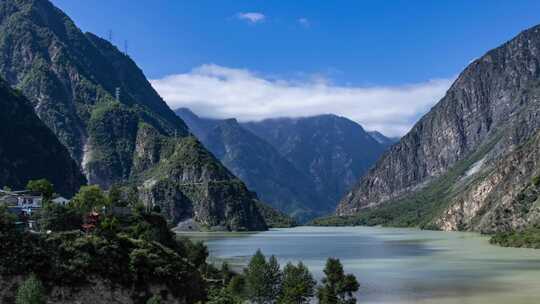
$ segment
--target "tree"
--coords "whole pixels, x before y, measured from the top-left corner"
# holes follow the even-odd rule
[[[241,275],[237,275],[232,278],[227,287],[230,293],[239,298],[241,298],[245,297],[245,290],[246,288],[245,277]]]
[[[275,303],[281,294],[282,274],[279,264],[276,257],[273,254],[269,259],[267,265],[265,275],[265,282],[268,288],[271,293],[271,297],[268,302]]]
[[[115,238],[120,229],[120,225],[118,221],[115,217],[111,216],[105,218],[99,223],[99,227],[98,234],[106,238]]]
[[[98,185],[92,185],[90,186],[82,186],[77,194],[76,194],[71,203],[74,207],[84,212],[89,212],[93,210],[100,211],[102,207],[108,206],[108,201],[105,195]]]
[[[235,274],[231,271],[229,266],[227,262],[223,262],[220,271],[220,273],[223,285],[228,285],[234,275]]]
[[[359,285],[354,275],[350,274],[345,275],[344,272],[343,267],[339,259],[332,258],[328,258],[324,271],[325,276],[322,281],[323,285],[318,291],[318,295],[319,303],[324,304],[349,304],[356,303],[356,299],[354,296],[354,292],[358,291]]]
[[[110,188],[108,192],[107,199],[110,206],[124,207],[127,206],[127,202],[123,200],[122,196],[122,192],[121,187],[115,184],[110,187]]]
[[[280,297],[278,303],[283,304],[298,304],[309,303],[311,298],[314,296],[316,283],[308,269],[301,261],[297,266],[293,265],[292,263],[288,263],[285,267],[283,271],[282,292]]]
[[[18,288],[15,303],[18,304],[45,304],[44,294],[44,290],[42,285],[38,278],[32,273],[29,278],[22,283]]]
[[[161,304],[162,302],[161,297],[155,295],[153,296],[147,300],[146,304]]]
[[[275,303],[279,297],[281,288],[281,281],[282,275],[279,264],[274,255],[267,262],[265,257],[260,250],[258,250],[253,257],[245,270],[246,284],[246,291],[248,299],[253,303],[266,304]]]
[[[212,289],[210,292],[209,298],[207,302],[209,304],[239,304],[243,302],[228,290],[229,289],[223,288],[219,289]]]
[[[27,184],[26,188],[30,191],[40,193],[43,197],[44,200],[49,201],[51,200],[54,193],[54,188],[52,183],[45,179],[41,179],[37,180],[30,180]]]
[[[40,224],[43,230],[60,231],[79,230],[83,223],[83,218],[82,214],[75,209],[65,206],[53,204],[48,204],[42,210]]]
[[[250,261],[247,268],[245,269],[246,285],[246,291],[248,299],[252,302],[258,304],[268,303],[272,295],[266,281],[266,271],[268,266],[265,257],[259,249],[257,251]]]
[[[15,229],[15,225],[16,217],[12,214],[8,212],[7,207],[0,205],[0,236],[2,232],[3,233],[10,233],[14,231]]]

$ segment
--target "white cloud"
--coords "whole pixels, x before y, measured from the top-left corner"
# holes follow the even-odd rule
[[[171,108],[187,107],[202,116],[217,118],[237,118],[241,121],[249,121],[280,117],[298,117],[332,113],[349,118],[360,123],[368,130],[378,130],[390,136],[402,135],[410,129],[414,122],[442,97],[451,84],[452,79],[437,79],[415,84],[399,86],[381,86],[359,87],[337,86],[319,77],[302,81],[294,81],[282,79],[266,78],[248,70],[229,68],[212,64],[199,66],[188,73],[172,75],[151,81],[153,86],[163,97]]]
[[[310,21],[306,18],[302,17],[297,20],[300,25],[306,28],[309,28],[311,25]]]
[[[238,19],[247,21],[248,22],[253,24],[263,22],[266,18],[267,17],[263,14],[258,12],[248,12],[244,13],[238,13],[236,16]]]

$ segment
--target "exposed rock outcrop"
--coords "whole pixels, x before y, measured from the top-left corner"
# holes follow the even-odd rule
[[[520,151],[533,151],[528,147],[540,124],[539,88],[540,80],[540,26],[521,32],[516,38],[489,52],[469,65],[460,75],[439,103],[426,114],[399,143],[391,147],[351,192],[344,197],[336,211],[338,215],[358,215],[388,210],[409,204],[430,205],[428,212],[414,216],[416,220],[409,221],[411,225],[428,222],[437,227],[449,230],[484,230],[489,231],[522,227],[529,222],[527,213],[520,214],[516,210],[515,198],[536,169],[536,164],[529,159],[532,155],[519,155]],[[506,209],[516,216],[508,218],[496,216]],[[392,214],[387,220],[392,221],[401,215]],[[528,173],[522,172],[525,166],[529,166]],[[441,192],[439,196],[431,196],[437,191]],[[426,199],[436,200],[435,204]]]

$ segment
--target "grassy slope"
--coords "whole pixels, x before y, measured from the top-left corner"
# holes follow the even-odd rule
[[[463,189],[463,185],[456,186],[457,182],[472,165],[483,157],[494,145],[500,137],[497,134],[490,142],[482,147],[475,153],[454,165],[447,173],[429,183],[428,185],[403,197],[390,201],[379,207],[370,209],[366,209],[357,215],[345,217],[341,216],[333,216],[314,220],[309,224],[321,226],[337,226],[366,225],[370,226],[379,225],[398,227],[419,227],[425,229],[436,229],[433,223],[437,216],[448,207],[451,198]]]

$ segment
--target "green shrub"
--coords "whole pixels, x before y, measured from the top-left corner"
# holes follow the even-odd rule
[[[537,187],[540,186],[540,175],[536,175],[538,176],[534,176],[532,179],[532,184]]]
[[[44,288],[38,278],[33,274],[31,274],[28,279],[27,279],[18,287],[15,303],[18,304],[45,304]]]

